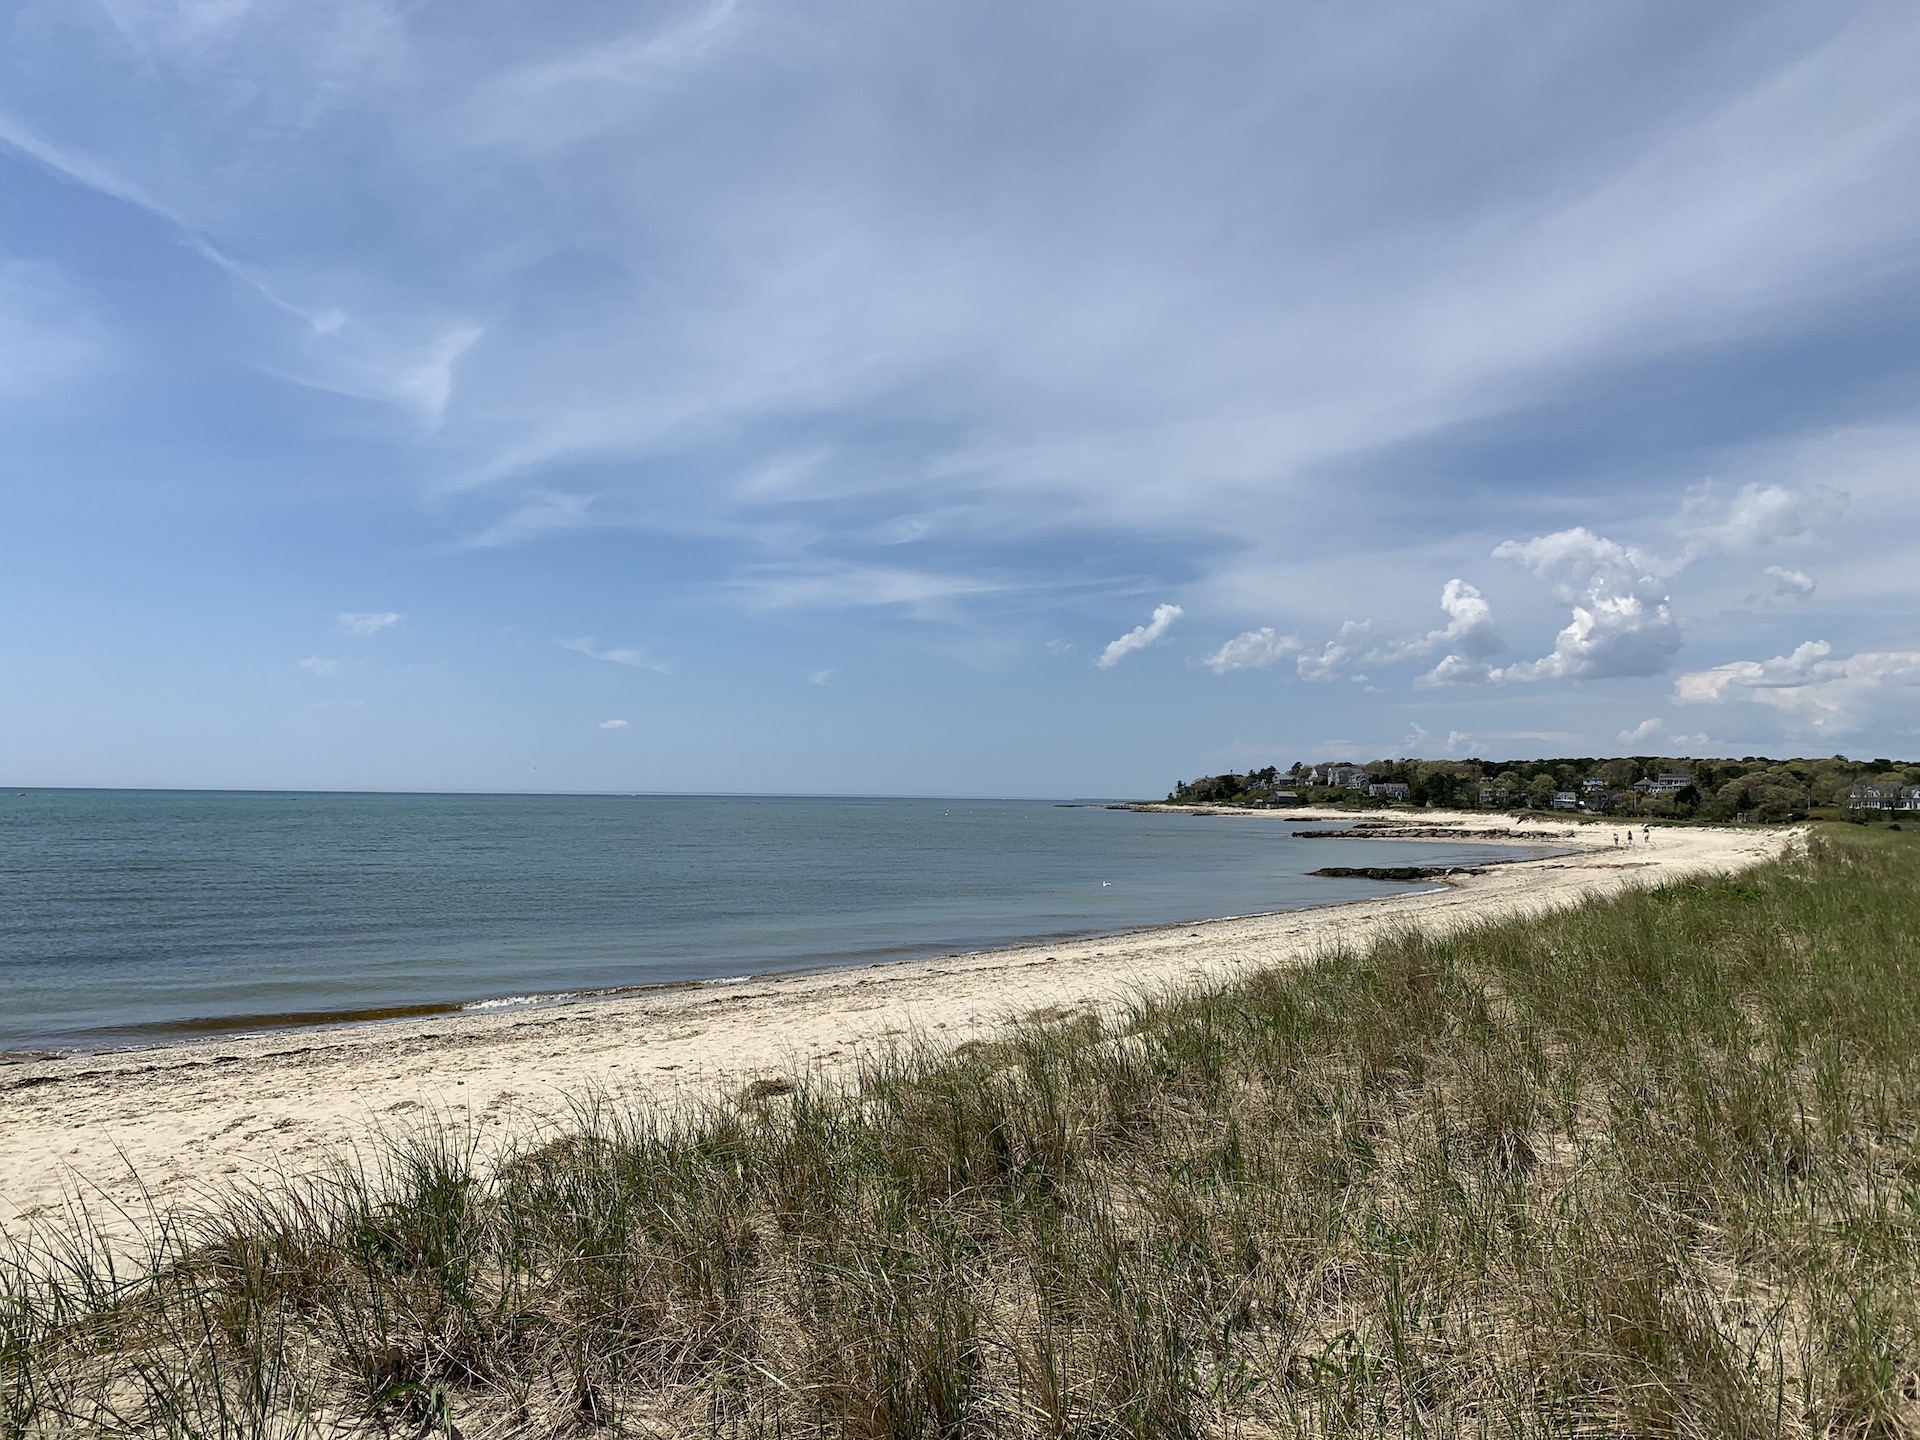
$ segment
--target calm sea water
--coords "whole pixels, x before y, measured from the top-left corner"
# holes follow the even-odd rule
[[[529,997],[926,955],[1194,919],[1299,907],[1390,893],[1380,882],[1308,878],[1323,864],[1450,864],[1518,855],[1511,847],[1295,840],[1293,823],[1148,814],[1020,801],[620,796],[441,796],[174,792],[0,791],[0,1052],[143,1043],[193,1033],[528,1001]]]

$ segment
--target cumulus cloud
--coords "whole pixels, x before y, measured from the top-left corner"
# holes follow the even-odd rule
[[[1415,683],[1422,685],[1440,685],[1487,679],[1487,659],[1505,647],[1494,626],[1492,607],[1478,588],[1456,577],[1443,586],[1439,604],[1448,617],[1447,625],[1412,639],[1382,642],[1379,627],[1373,620],[1346,620],[1332,636],[1311,649],[1298,635],[1282,634],[1270,626],[1241,633],[1201,660],[1218,675],[1243,668],[1265,668],[1292,656],[1301,679],[1326,683],[1344,677],[1356,684],[1369,685],[1368,673],[1346,673],[1354,666],[1395,664],[1444,651],[1442,660]]]
[[[1155,607],[1150,620],[1109,643],[1093,663],[1100,668],[1112,668],[1128,655],[1152,645],[1164,637],[1184,613],[1178,604],[1164,603]]]
[[[667,663],[654,660],[643,650],[630,647],[597,647],[592,637],[583,637],[576,639],[558,641],[560,647],[600,661],[666,673],[670,667]]]
[[[1296,670],[1303,679],[1318,682],[1328,682],[1338,679],[1349,662],[1359,658],[1377,629],[1371,621],[1345,621],[1335,635],[1317,650],[1301,654],[1296,661]],[[1355,677],[1363,682],[1365,677]]]
[[[1234,670],[1269,667],[1281,660],[1298,654],[1303,645],[1298,636],[1280,634],[1270,626],[1245,632],[1224,643],[1219,649],[1204,657],[1202,662],[1216,674],[1224,674]]]
[[[629,728],[629,721],[615,718],[599,722],[599,728],[606,730],[623,730]]]
[[[1549,678],[1601,678],[1663,673],[1682,640],[1657,564],[1640,552],[1580,526],[1523,542],[1509,541],[1495,548],[1494,557],[1518,562],[1552,584],[1556,596],[1572,606],[1572,619],[1558,634],[1553,651],[1542,658],[1489,671],[1490,679],[1523,682]]]
[[[1920,651],[1862,652],[1846,658],[1833,658],[1830,643],[1809,640],[1787,655],[1759,661],[1735,661],[1677,677],[1673,694],[1679,703],[1716,704],[1744,700],[1778,710],[1794,730],[1819,735],[1850,734],[1876,715],[1897,705],[1909,710],[1920,695]]]
[[[1491,676],[1490,658],[1505,647],[1495,628],[1491,606],[1476,587],[1458,578],[1449,580],[1442,590],[1441,607],[1450,617],[1446,627],[1430,632],[1423,643],[1427,652],[1442,648],[1444,657],[1415,683],[1421,686],[1440,686],[1484,681]]]
[[[361,637],[369,637],[398,624],[405,617],[399,612],[341,612],[337,618],[337,623],[342,632]]]
[[[1491,606],[1476,587],[1456,577],[1447,582],[1442,591],[1441,607],[1449,615],[1449,624],[1442,629],[1431,632],[1427,638],[1430,645],[1470,658],[1480,659],[1498,653],[1503,646],[1494,626]]]
[[[1816,587],[1816,582],[1804,572],[1776,565],[1767,567],[1763,573],[1775,582],[1774,593],[1779,596],[1802,599],[1811,597]]]
[[[1773,482],[1752,482],[1726,498],[1714,485],[1695,487],[1682,505],[1681,530],[1687,536],[1689,555],[1726,551],[1741,551],[1780,545],[1805,543],[1834,528],[1849,501],[1846,493],[1818,484],[1794,486]]]

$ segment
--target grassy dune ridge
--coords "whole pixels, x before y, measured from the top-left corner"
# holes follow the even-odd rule
[[[869,1066],[855,1087],[766,1081],[726,1106],[679,1118],[582,1102],[575,1126],[489,1170],[455,1129],[384,1139],[363,1164],[222,1201],[153,1232],[151,1256],[129,1268],[71,1224],[18,1234],[0,1267],[0,1435],[683,1434],[822,1436],[1407,1434],[1903,1435],[1920,1433],[1920,845],[1912,835],[1834,829],[1789,861],[1433,939],[1411,934],[1220,990],[1144,998],[1117,1021],[1037,1017],[1001,1043],[906,1051]]]

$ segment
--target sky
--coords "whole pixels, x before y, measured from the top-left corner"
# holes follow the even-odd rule
[[[1920,9],[1901,4],[1136,3],[380,0],[8,0],[0,20],[0,784],[250,788],[1151,796],[1199,773],[1325,759],[1628,754],[1920,756]]]

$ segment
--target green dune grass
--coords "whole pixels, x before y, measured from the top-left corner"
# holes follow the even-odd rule
[[[1227,989],[1143,999],[1117,1022],[1035,1021],[997,1045],[904,1051],[869,1067],[854,1086],[763,1081],[732,1103],[679,1119],[582,1102],[575,1126],[485,1171],[458,1130],[386,1139],[368,1163],[224,1201],[156,1232],[145,1262],[119,1271],[104,1240],[49,1227],[18,1236],[0,1279],[0,1427],[6,1435],[677,1434],[820,1436],[1586,1435],[1870,1436],[1920,1431],[1920,846],[1911,835],[1835,828],[1797,857],[1725,880],[1683,884],[1434,940],[1409,935]]]

